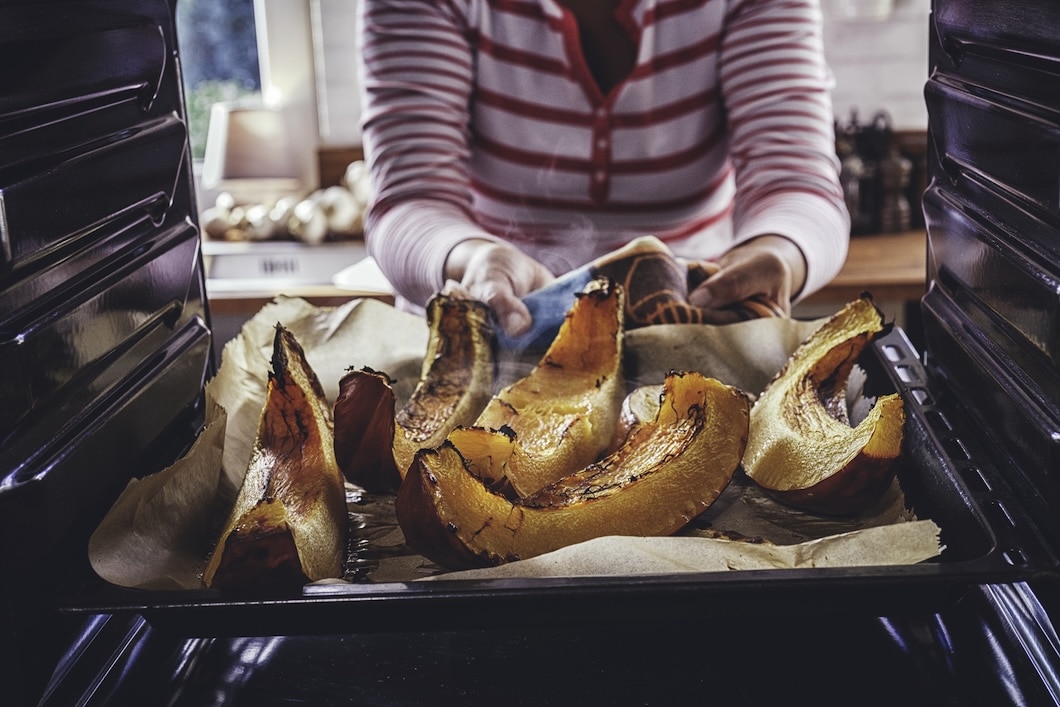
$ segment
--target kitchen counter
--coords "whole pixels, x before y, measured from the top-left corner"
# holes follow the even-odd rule
[[[852,237],[847,261],[842,270],[827,286],[804,300],[807,305],[839,306],[867,291],[878,301],[916,301],[924,293],[926,270],[926,235],[921,229],[901,233],[857,236]],[[207,290],[213,312],[226,314],[245,313],[252,314],[278,294],[301,297],[321,306],[340,303],[355,297],[374,297],[387,300],[393,296],[374,279],[366,279],[360,287],[356,281],[350,281],[343,287],[326,284],[270,283],[265,277],[252,280],[207,279]]]
[[[828,315],[865,292],[870,292],[887,317],[915,332],[919,298],[924,294],[926,274],[926,235],[922,229],[902,233],[853,236],[851,240],[847,261],[839,274],[825,287],[798,304],[795,316],[810,318]],[[261,276],[250,278],[210,277],[211,268],[207,268],[207,290],[216,338],[221,345],[237,333],[243,323],[279,294],[303,298],[317,306],[334,306],[358,297],[371,297],[391,302],[394,296],[370,262],[358,260],[364,257],[363,244],[353,243],[332,253],[338,264],[347,263],[355,267],[344,272],[342,287],[327,283],[305,283],[283,278],[283,268],[270,260],[266,263],[272,272],[280,271],[277,276]],[[204,244],[204,252],[209,259],[223,252],[214,245]]]
[[[863,292],[868,291],[879,301],[916,301],[924,294],[926,277],[926,234],[922,229],[894,234],[852,236],[847,260],[841,272],[824,288],[806,299],[805,303],[841,304],[856,298]]]

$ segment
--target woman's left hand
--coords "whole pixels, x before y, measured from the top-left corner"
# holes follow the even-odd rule
[[[715,261],[712,268],[715,272],[689,292],[689,303],[702,309],[708,322],[719,324],[730,323],[746,318],[732,307],[751,298],[765,299],[786,315],[790,315],[792,298],[801,290],[806,278],[806,263],[801,251],[790,239],[777,235],[763,235],[737,245]]]

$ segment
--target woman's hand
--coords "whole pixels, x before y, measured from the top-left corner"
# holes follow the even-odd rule
[[[704,310],[710,322],[720,324],[738,321],[742,317],[730,307],[752,297],[763,298],[775,304],[780,311],[790,315],[792,298],[801,290],[806,278],[806,263],[800,249],[789,239],[776,235],[764,235],[742,243],[725,253],[709,268],[716,271],[689,293],[689,303]]]
[[[468,296],[485,303],[492,310],[497,321],[508,335],[517,336],[527,331],[532,323],[531,315],[521,299],[525,295],[546,285],[555,279],[553,274],[538,262],[510,244],[478,239],[460,242],[450,253],[446,261],[445,278],[457,281]]]

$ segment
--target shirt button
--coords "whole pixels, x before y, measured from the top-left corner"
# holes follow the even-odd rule
[[[593,179],[597,182],[601,182],[605,181],[607,177],[607,173],[603,170],[597,170],[593,175]]]
[[[595,117],[599,119],[603,119],[607,117],[607,112],[606,108],[602,107],[597,107],[594,112]]]
[[[606,150],[609,145],[609,139],[602,137],[597,139],[596,145],[599,150]]]

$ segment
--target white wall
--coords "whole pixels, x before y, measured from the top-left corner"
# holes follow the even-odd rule
[[[317,185],[316,146],[318,141],[317,132],[304,126],[312,126],[318,102],[313,79],[313,38],[309,30],[309,9],[305,3],[286,0],[254,0],[259,50],[262,97],[265,105],[282,109],[289,127],[295,153],[301,157],[300,170],[303,183],[309,191]]]
[[[322,97],[319,102],[319,130],[322,144],[339,146],[360,144],[360,133],[358,125],[360,102],[357,88],[354,41],[357,0],[311,0],[311,4],[316,51],[315,55],[318,95]]]
[[[890,115],[893,128],[900,130],[925,130],[927,123],[922,88],[927,78],[928,20],[931,0],[881,0],[894,4],[889,17],[883,21],[849,19],[847,9],[849,3],[881,1],[877,0],[821,0],[825,19],[824,35],[827,59],[836,78],[833,100],[837,118],[846,123],[853,108],[864,122],[882,109]],[[357,122],[359,104],[353,59],[356,0],[310,0],[314,29],[320,138],[323,144],[334,146],[360,144]]]
[[[833,97],[834,110],[842,123],[848,122],[851,110],[856,109],[861,121],[866,122],[880,109],[891,115],[892,127],[898,130],[927,130],[927,114],[922,91],[928,76],[928,51],[930,0],[893,0],[893,11],[885,21],[852,20],[846,18],[843,3],[847,0],[822,0],[825,17],[824,36],[826,56],[836,81]]]
[[[358,123],[360,105],[356,76],[356,67],[353,59],[357,0],[311,0],[316,51],[317,92],[322,98],[319,102],[319,127],[321,143],[325,145],[343,146],[360,144],[360,133]]]

